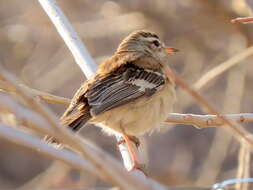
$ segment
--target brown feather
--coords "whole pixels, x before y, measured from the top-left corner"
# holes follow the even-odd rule
[[[167,102],[167,108],[163,110],[162,117],[156,117],[158,118],[154,125],[157,125],[163,118],[170,109],[168,106],[172,105],[173,99],[173,84],[166,80],[165,83],[163,78],[161,79],[163,68],[163,64],[167,64],[167,53],[161,48],[151,49],[154,48],[152,42],[160,40],[157,35],[151,32],[143,31],[139,31],[131,34],[122,41],[114,55],[99,65],[97,73],[94,78],[87,81],[83,84],[75,94],[69,106],[62,116],[61,119],[61,123],[76,131],[88,122],[94,123],[94,121],[103,122],[109,122],[111,121],[104,118],[111,118],[111,113],[116,114],[114,118],[123,118],[127,119],[124,114],[117,116],[117,110],[127,110],[127,114],[133,111],[132,107],[142,113],[148,110],[152,110],[152,104],[157,105],[155,100],[153,103],[152,97],[157,97],[157,102]],[[137,68],[136,72],[128,73],[127,68],[129,64]],[[144,104],[147,108],[147,110],[144,106],[142,111],[141,107],[134,107],[135,102],[140,105]],[[114,88],[109,88],[105,91],[101,90],[111,86],[107,85],[115,85]],[[132,122],[135,122],[139,119],[129,117]],[[164,98],[165,94],[167,94],[167,90],[169,90],[169,97]],[[144,131],[140,125],[140,130],[135,130],[140,132]],[[117,131],[115,127],[107,126],[110,128],[114,128],[113,130]],[[116,94],[114,94],[109,90],[114,90]],[[141,78],[138,74],[139,73],[145,78]],[[121,84],[116,84],[118,79]],[[117,121],[115,121],[115,122],[119,128]],[[131,79],[128,82],[127,78]],[[156,112],[151,114],[157,114]]]

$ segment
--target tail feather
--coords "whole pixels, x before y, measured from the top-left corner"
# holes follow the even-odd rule
[[[91,116],[88,105],[81,108],[83,109],[78,109],[74,111],[76,112],[72,112],[69,114],[64,114],[60,119],[62,125],[66,126],[72,130],[74,132],[76,132],[80,130],[80,128],[84,126],[91,117]],[[43,139],[48,143],[53,145],[57,147],[60,146],[61,143],[54,137],[47,136]]]
[[[61,121],[62,124],[67,126],[71,129],[76,132],[77,131],[83,126],[84,126],[91,117],[90,113],[89,112],[79,113],[81,112],[76,112],[76,113],[66,117],[62,118]]]

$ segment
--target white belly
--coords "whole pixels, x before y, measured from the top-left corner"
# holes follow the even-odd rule
[[[168,113],[170,113],[175,100],[175,94],[174,87],[168,82],[166,85],[153,95],[150,97],[141,98],[134,101],[125,105],[121,106],[105,112],[99,115],[90,121],[90,122],[102,127],[105,132],[110,134],[117,133],[122,133],[122,128],[126,134],[131,135],[139,135],[154,129],[159,126],[161,122],[163,122],[166,118]]]

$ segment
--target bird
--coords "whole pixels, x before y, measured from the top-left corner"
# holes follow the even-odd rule
[[[85,81],[73,97],[69,106],[60,119],[61,123],[75,132],[79,131],[82,127],[89,123],[99,127],[109,135],[121,135],[126,143],[134,163],[133,169],[139,169],[140,165],[133,150],[131,142],[139,143],[137,136],[141,135],[158,128],[161,122],[165,121],[167,114],[171,112],[176,99],[174,79],[170,76],[166,76],[166,69],[169,69],[170,56],[179,50],[171,47],[167,47],[154,32],[143,30],[133,32],[124,39],[119,45],[114,55],[107,59],[99,65],[97,72],[92,79]]]

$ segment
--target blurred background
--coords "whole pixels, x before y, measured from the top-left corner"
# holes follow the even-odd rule
[[[250,1],[238,0],[179,0],[175,1],[161,0],[157,1],[151,0],[120,0],[116,1],[98,0],[77,0],[73,1],[63,0],[56,0],[82,39],[90,53],[98,64],[106,58],[112,55],[123,38],[133,31],[140,29],[147,29],[158,33],[167,45],[175,47],[181,51],[171,58],[171,67],[192,86],[206,72],[252,45],[253,39],[253,25],[231,24],[230,20],[235,17],[252,15],[249,5]],[[71,98],[75,92],[86,78],[74,61],[73,57],[40,5],[37,1],[31,0],[22,1],[18,0],[0,0],[0,64],[20,78],[24,84],[33,88],[60,96]],[[150,176],[162,183],[171,186],[208,186],[226,179],[236,178],[239,174],[245,177],[253,175],[253,167],[250,163],[250,154],[242,143],[238,143],[227,128],[211,128],[199,130],[191,126],[167,124],[161,128],[161,133],[156,132],[142,138],[143,145],[142,152]],[[53,161],[35,152],[30,151],[0,139],[0,189],[15,188],[25,184],[43,172],[52,172],[47,182],[38,181],[39,187],[56,188],[79,188],[102,187],[111,186],[93,177],[67,167],[59,162]],[[204,86],[199,91],[218,110],[223,113],[253,112],[252,63],[253,57],[249,57],[238,64]],[[116,147],[116,140],[103,134],[97,127],[84,127],[81,134],[121,161],[120,155]],[[181,89],[177,89],[178,100],[175,106],[175,112],[203,114],[204,113],[198,104]],[[59,117],[66,107],[62,105],[50,104],[46,103]],[[241,157],[247,157],[248,164],[242,161]],[[251,130],[251,125],[244,125],[246,129]],[[238,170],[244,168],[242,175]]]

